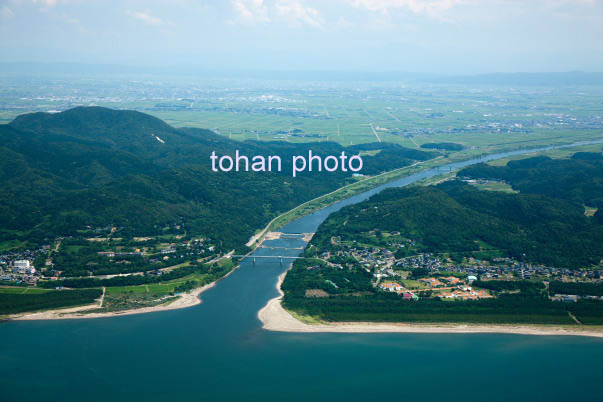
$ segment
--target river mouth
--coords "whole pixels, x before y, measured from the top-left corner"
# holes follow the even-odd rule
[[[264,256],[298,257],[306,243],[300,236],[292,235],[266,241],[232,274],[201,295],[202,304],[184,309],[137,315],[85,320],[13,321],[0,324],[0,401],[138,401],[275,401],[342,400],[351,401],[416,399],[429,401],[456,400],[478,401],[491,400],[600,400],[600,363],[603,359],[603,340],[582,337],[530,336],[504,334],[364,334],[282,333],[263,330],[256,313],[272,298],[277,297],[276,280],[290,265],[288,258],[258,258]],[[441,167],[403,178],[334,204],[290,223],[280,230],[284,233],[312,233],[330,213],[348,205],[361,201],[386,188],[406,185],[441,173],[449,167]],[[503,153],[449,165],[454,169],[483,161],[568,146],[559,146]]]

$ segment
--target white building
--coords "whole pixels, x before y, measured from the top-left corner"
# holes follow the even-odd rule
[[[22,273],[34,273],[35,269],[31,264],[29,260],[17,260],[13,262],[13,269],[15,272]]]
[[[28,260],[17,260],[13,262],[13,264],[14,268],[19,269],[29,269],[30,267],[30,261]]]

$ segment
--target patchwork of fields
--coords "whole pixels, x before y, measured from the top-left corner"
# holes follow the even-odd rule
[[[603,124],[600,102],[603,88],[595,86],[570,86],[554,87],[439,84],[394,82],[372,82],[280,81],[229,79],[214,80],[191,77],[84,77],[63,82],[60,77],[51,79],[42,77],[22,79],[0,76],[0,122],[7,122],[20,114],[33,111],[59,111],[81,105],[93,105],[137,110],[154,115],[177,127],[185,126],[207,128],[236,140],[284,141],[297,142],[334,141],[346,145],[370,142],[394,142],[412,148],[431,142],[452,141],[481,149],[505,146],[524,147],[540,144],[583,140],[602,136]],[[36,87],[36,96],[31,95]]]

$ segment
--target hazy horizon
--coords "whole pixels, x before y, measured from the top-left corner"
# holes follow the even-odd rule
[[[163,66],[159,65],[116,63],[103,63],[63,61],[44,61],[17,60],[13,61],[0,61],[0,72],[38,72],[43,71],[54,72],[58,71],[80,73],[98,72],[123,73],[146,73],[153,74],[175,72],[177,76],[189,73],[205,73],[210,74],[222,72],[237,74],[268,74],[272,73],[293,74],[297,73],[304,74],[333,74],[338,73],[342,74],[376,76],[411,76],[433,78],[485,76],[490,75],[519,75],[523,74],[530,75],[549,74],[553,75],[572,74],[598,75],[603,73],[603,66],[598,70],[575,69],[571,70],[498,71],[478,72],[428,72],[396,69],[388,70],[371,69],[319,68],[314,69],[310,68],[301,69],[285,68],[275,69],[256,67],[238,69],[223,67],[215,67],[211,68],[198,64],[187,64],[183,63]]]
[[[248,0],[214,1],[166,0],[113,2],[70,0],[0,0],[0,62],[84,63],[165,69],[175,66],[185,66],[209,70],[399,72],[456,75],[526,72],[603,71],[603,0],[538,0],[527,3],[517,0]]]

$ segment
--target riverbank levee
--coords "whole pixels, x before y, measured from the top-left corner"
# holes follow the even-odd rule
[[[361,195],[370,190],[421,172],[432,169],[440,169],[439,175],[449,174],[454,170],[450,166],[470,160],[477,160],[481,162],[498,159],[497,155],[506,154],[511,157],[544,151],[561,150],[568,148],[583,147],[603,143],[603,139],[577,142],[569,144],[565,143],[556,145],[536,147],[529,149],[520,148],[489,150],[480,153],[475,150],[469,149],[451,154],[445,157],[441,156],[425,161],[416,162],[410,165],[382,173],[371,177],[367,177],[305,202],[290,210],[276,217],[249,239],[245,246],[251,247],[255,244],[260,243],[267,234],[291,222],[315,211],[357,195]]]

